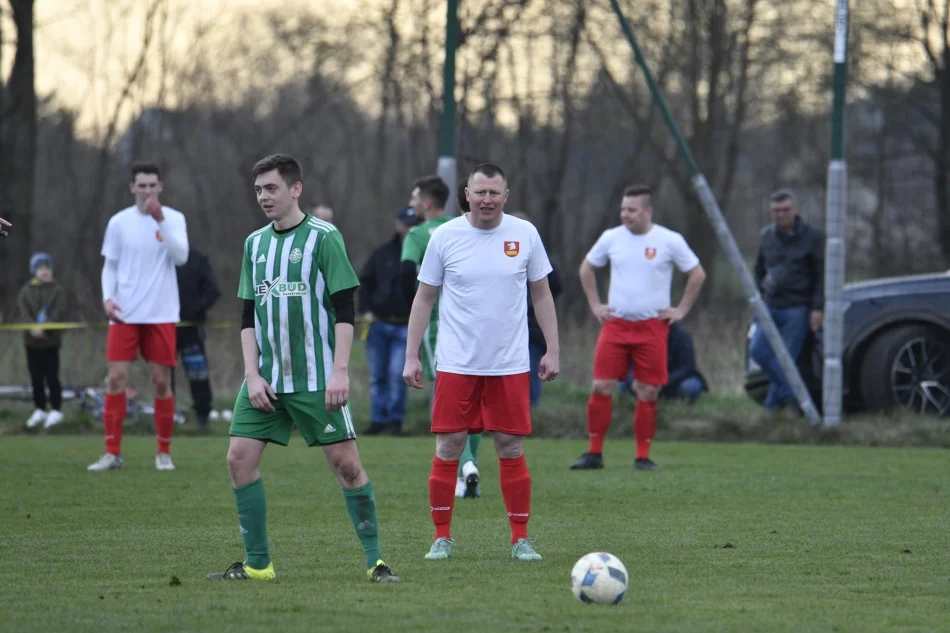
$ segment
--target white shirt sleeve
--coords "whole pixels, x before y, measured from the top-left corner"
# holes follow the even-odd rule
[[[531,236],[532,242],[527,269],[528,281],[531,282],[539,281],[548,275],[553,269],[537,229],[532,224],[531,229]]]
[[[166,249],[175,265],[180,266],[184,265],[188,260],[189,250],[186,222],[183,215],[179,213],[168,213],[163,222],[158,223],[159,231],[161,235]]]
[[[118,278],[118,263],[116,260],[107,258],[104,263],[101,275],[102,293],[103,303],[110,299],[114,299],[116,294]]]
[[[586,259],[589,263],[599,268],[606,266],[609,262],[610,235],[606,230],[595,243],[587,254]]]
[[[672,241],[673,251],[673,260],[678,269],[682,272],[687,272],[697,266],[700,262],[698,257],[689,246],[681,234],[676,234],[676,238]]]
[[[441,233],[437,232],[433,234],[428,244],[419,271],[418,280],[431,286],[441,286],[444,278],[444,262],[442,250],[442,244]]]
[[[121,237],[118,233],[117,223],[114,216],[108,223],[106,228],[101,253],[102,256],[109,260],[116,262],[120,259],[121,249]]]

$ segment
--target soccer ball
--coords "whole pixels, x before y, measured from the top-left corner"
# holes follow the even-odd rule
[[[623,563],[616,557],[611,554],[603,552],[594,552],[586,555],[577,561],[571,572],[571,590],[575,597],[585,603],[607,604],[616,605],[621,601],[626,591],[628,583],[628,573]]]

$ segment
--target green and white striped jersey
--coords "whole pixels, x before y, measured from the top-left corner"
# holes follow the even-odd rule
[[[302,223],[289,232],[278,234],[272,224],[253,233],[246,239],[238,296],[255,302],[255,331],[260,354],[260,373],[277,393],[324,391],[333,367],[335,314],[331,299],[333,293],[359,286],[358,279],[347,256],[342,236],[334,225],[309,215]]]

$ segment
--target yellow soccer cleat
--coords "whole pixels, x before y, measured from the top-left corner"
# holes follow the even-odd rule
[[[276,575],[272,562],[265,569],[254,569],[241,562],[236,562],[225,571],[212,573],[207,575],[205,579],[214,580],[218,579],[233,580],[248,580],[248,579],[269,581],[276,580]]]
[[[386,565],[384,561],[378,560],[375,567],[367,570],[367,576],[369,580],[375,583],[399,583],[401,579],[398,575],[394,573],[388,565]]]

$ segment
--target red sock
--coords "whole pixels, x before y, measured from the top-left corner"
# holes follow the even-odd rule
[[[429,482],[431,516],[435,527],[435,535],[434,540],[441,538],[450,538],[450,528],[455,496],[455,490],[459,460],[447,461],[434,456]]]
[[[527,538],[527,525],[530,514],[531,488],[531,481],[524,456],[516,458],[500,458],[500,485],[507,510],[511,529],[511,542],[516,543],[519,538]]]
[[[105,435],[105,442],[106,452],[116,455],[121,455],[121,444],[124,420],[126,415],[127,402],[125,392],[117,394],[106,394],[103,418]]]
[[[655,434],[656,423],[657,419],[657,401],[651,401],[637,400],[634,418],[634,434],[636,441],[636,459],[645,459],[649,457],[651,442]]]
[[[158,452],[165,453],[170,453],[170,444],[172,440],[174,421],[174,396],[170,396],[163,399],[154,398],[154,416],[158,447]]]
[[[589,436],[589,452],[597,454],[602,453],[605,436],[610,426],[612,415],[612,397],[609,395],[604,395],[592,393],[588,402],[588,420],[587,424]]]

